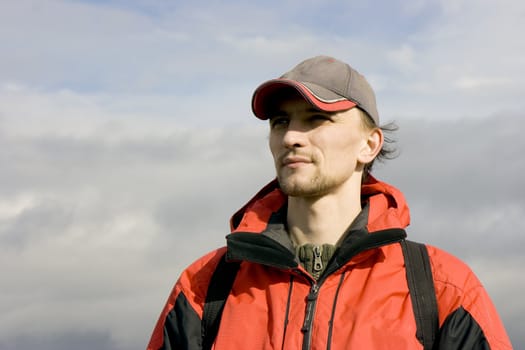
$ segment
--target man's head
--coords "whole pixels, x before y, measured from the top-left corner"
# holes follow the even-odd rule
[[[383,149],[383,134],[380,127],[374,92],[364,77],[347,64],[328,56],[318,56],[304,61],[277,79],[270,80],[260,85],[253,94],[252,104],[253,113],[260,119],[270,119],[270,146],[275,162],[278,177],[282,187],[298,179],[300,173],[306,174],[299,164],[286,165],[282,163],[295,159],[309,162],[316,171],[309,174],[310,183],[316,183],[318,187],[333,181],[340,175],[355,176],[358,172],[364,180],[369,172],[376,156],[385,156],[391,151]]]

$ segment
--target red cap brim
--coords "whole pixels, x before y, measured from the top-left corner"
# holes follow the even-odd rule
[[[277,91],[283,88],[293,87],[312,105],[320,110],[328,112],[336,112],[350,109],[356,106],[356,103],[344,98],[329,102],[322,100],[303,84],[297,81],[286,79],[274,79],[261,84],[255,91],[252,98],[252,108],[253,112],[257,118],[264,120],[269,119],[265,112],[272,96],[274,96]]]

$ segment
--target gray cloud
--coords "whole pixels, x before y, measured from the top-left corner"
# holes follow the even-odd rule
[[[96,335],[89,341],[100,342],[101,348],[132,347],[145,343],[169,290],[183,267],[212,248],[223,244],[228,230],[228,217],[274,176],[268,149],[265,124],[256,128],[186,129],[165,137],[165,129],[136,140],[133,133],[110,139],[109,135],[97,134],[81,139],[48,135],[19,138],[11,134],[0,140],[2,163],[17,158],[16,165],[2,173],[2,179],[8,186],[0,210],[1,270],[7,286],[0,307],[0,339],[22,345],[22,324],[32,323],[26,319],[29,310],[36,315],[56,314],[53,321],[40,326],[44,334],[57,334],[70,327],[93,329]],[[525,308],[518,293],[522,286],[514,274],[500,275],[498,271],[511,270],[517,275],[522,264],[523,199],[520,181],[524,165],[517,153],[524,148],[518,134],[523,121],[519,116],[503,115],[484,119],[467,119],[460,122],[444,121],[440,122],[400,120],[399,142],[401,156],[377,168],[377,176],[387,180],[403,190],[412,209],[413,223],[409,232],[413,239],[429,242],[450,251],[471,264],[489,290],[499,308],[515,342],[522,342],[517,325],[523,324],[522,312]],[[57,342],[57,348],[76,335],[67,333],[61,338],[46,337],[43,344]],[[22,307],[23,300],[33,300],[27,307]],[[513,308],[506,308],[507,300],[513,300]],[[20,209],[9,211],[9,202]]]
[[[381,168],[387,178],[404,190],[408,201],[414,207],[413,224],[415,231],[422,229],[429,236],[441,243],[439,238],[445,231],[456,231],[467,240],[463,241],[464,246],[456,246],[457,251],[464,253],[474,249],[484,255],[497,250],[518,253],[519,244],[524,238],[519,233],[525,228],[518,218],[525,213],[525,190],[521,183],[521,175],[525,170],[525,163],[521,159],[521,154],[525,147],[525,143],[520,135],[520,130],[524,123],[521,115],[501,114],[482,119],[467,119],[455,121],[432,122],[400,121],[399,139],[400,157]],[[476,239],[486,242],[473,247],[468,239]]]
[[[50,200],[23,211],[13,220],[2,227],[4,235],[0,236],[0,241],[4,247],[10,247],[16,249],[23,249],[26,244],[34,244],[39,241],[44,240],[55,235],[69,226],[72,221],[72,210],[62,205],[66,203],[58,203]]]
[[[85,332],[73,331],[73,332],[54,335],[36,336],[30,334],[26,335],[13,337],[4,341],[0,340],[0,347],[4,350],[25,350],[29,349],[54,350],[68,350],[72,349],[87,350],[119,350],[120,348],[114,344],[109,333]]]

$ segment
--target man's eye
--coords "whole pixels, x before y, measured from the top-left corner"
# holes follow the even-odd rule
[[[289,121],[288,118],[280,117],[276,118],[272,118],[270,121],[270,125],[272,128],[277,127],[285,126],[288,125]]]

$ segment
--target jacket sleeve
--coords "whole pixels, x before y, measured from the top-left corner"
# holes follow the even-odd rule
[[[502,322],[487,292],[470,268],[463,262],[449,254],[434,248],[428,248],[433,250],[431,257],[439,311],[440,325],[440,331],[434,349],[439,350],[479,349],[504,350],[513,349]]]
[[[208,285],[212,274],[215,269],[220,258],[224,253],[223,248],[208,254],[195,262],[183,272],[174,287],[158,320],[154,329],[146,350],[198,350],[202,349],[202,343],[201,322],[204,303]]]
[[[149,350],[180,350],[201,349],[201,319],[197,313],[190,304],[183,292],[177,292],[174,303],[168,302],[155,327],[147,348]]]
[[[440,330],[437,349],[441,350],[450,349],[492,349],[484,333],[480,326],[472,316],[462,307],[460,307],[447,318]]]

